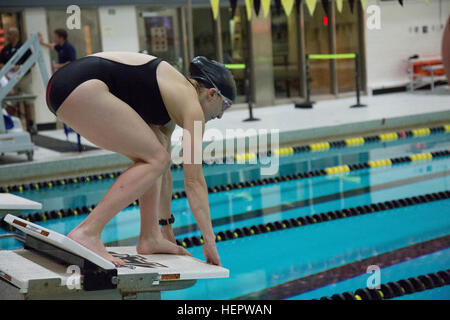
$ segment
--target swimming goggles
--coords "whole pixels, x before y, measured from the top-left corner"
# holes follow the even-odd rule
[[[223,103],[222,110],[224,111],[230,108],[232,104],[228,100],[221,92],[209,76],[200,69],[198,69],[206,78],[195,76],[191,78],[196,79],[200,79],[200,80],[208,82],[213,85],[213,87],[217,90],[218,94],[222,97],[223,101]]]

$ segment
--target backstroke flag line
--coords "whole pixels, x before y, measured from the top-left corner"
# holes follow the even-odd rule
[[[213,16],[214,20],[218,20],[217,19],[219,8],[219,4],[220,0],[210,0],[211,8],[212,6]]]
[[[247,14],[247,18],[250,22],[252,14],[253,0],[245,0],[246,10]]]
[[[282,6],[286,15],[289,17],[295,4],[296,10],[299,11],[300,6],[305,2],[311,16],[313,17],[318,0],[274,0],[274,4],[278,15],[281,6]],[[247,18],[250,22],[252,16],[253,6],[258,17],[261,6],[264,12],[264,17],[266,18],[270,12],[271,0],[245,0]],[[216,20],[219,14],[220,0],[210,0],[212,10],[214,19]],[[238,0],[230,0],[231,16],[233,20]],[[331,0],[336,3],[337,12],[341,13],[343,9],[343,4],[344,0]],[[322,0],[322,4],[328,17],[328,6],[329,0]],[[355,0],[348,0],[351,12],[353,13],[354,11]],[[366,9],[368,5],[368,0],[359,0],[363,9]],[[402,7],[404,6],[404,0],[397,0]],[[427,5],[429,4],[429,0],[424,0]]]
[[[308,8],[309,12],[311,16],[314,14],[315,9],[317,0],[306,0],[306,4]]]
[[[267,17],[270,11],[270,8],[271,0],[261,0],[264,13],[264,17]]]
[[[287,16],[289,17],[292,11],[293,6],[294,4],[294,0],[282,0],[281,2],[284,10]]]
[[[340,12],[341,14],[343,7],[343,0],[336,0],[336,5],[338,12]]]

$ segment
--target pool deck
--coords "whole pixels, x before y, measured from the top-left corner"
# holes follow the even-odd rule
[[[355,103],[355,97],[318,101],[312,109],[295,109],[293,104],[287,104],[254,109],[254,117],[261,121],[243,122],[248,116],[248,109],[242,108],[227,112],[221,120],[214,120],[207,123],[203,147],[211,143],[211,136],[215,135],[215,146],[218,142],[226,149],[226,140],[235,139],[226,134],[226,130],[242,130],[246,137],[266,135],[264,131],[279,130],[279,145],[304,144],[321,141],[334,140],[380,132],[441,125],[450,123],[450,86],[439,86],[433,92],[427,91],[406,92],[362,97],[360,101],[368,106],[363,108],[348,108]],[[57,177],[61,178],[110,171],[123,170],[133,162],[121,155],[103,149],[87,151],[81,153],[75,152],[60,153],[55,151],[35,146],[34,161],[28,162],[25,155],[9,154],[0,157],[0,186],[44,180]],[[63,140],[66,139],[63,130],[40,131],[39,134]],[[181,129],[177,127],[172,138],[172,145],[179,148],[180,143],[177,138],[181,133]],[[76,135],[72,133],[68,137],[71,142],[76,142]],[[82,137],[82,144],[94,145]],[[268,142],[272,141],[269,135]]]

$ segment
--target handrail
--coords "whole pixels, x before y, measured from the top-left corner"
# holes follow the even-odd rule
[[[5,87],[0,88],[0,107],[3,100],[11,90],[33,66],[36,61],[38,63],[43,83],[45,88],[50,78],[47,71],[40,44],[38,39],[37,34],[31,34],[30,38],[23,44],[0,71],[0,79],[8,73],[13,66],[15,66],[26,52],[31,49],[32,53],[15,74],[13,78],[10,79]],[[0,120],[0,133],[6,132],[6,129],[3,117]]]

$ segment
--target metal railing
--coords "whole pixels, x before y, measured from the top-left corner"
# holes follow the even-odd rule
[[[35,64],[37,61],[43,82],[45,88],[49,80],[49,76],[47,71],[40,44],[38,39],[37,34],[31,34],[30,38],[23,44],[5,65],[0,71],[0,79],[8,74],[11,68],[17,64],[18,62],[26,52],[26,51],[31,50],[32,54],[28,58],[20,67],[18,71],[14,73],[14,77],[11,78],[6,86],[0,88],[0,106],[2,106],[3,100],[8,94],[10,91]],[[6,129],[3,117],[0,118],[0,133],[6,132]]]

